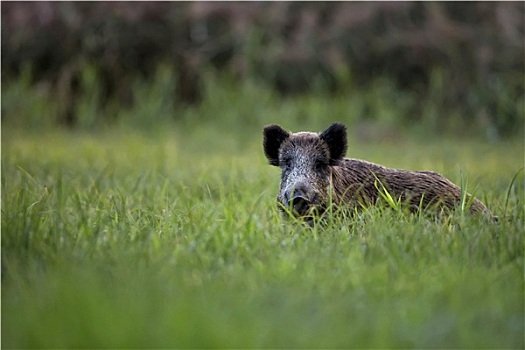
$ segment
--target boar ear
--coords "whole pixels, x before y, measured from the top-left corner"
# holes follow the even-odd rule
[[[347,148],[347,137],[346,128],[344,124],[338,123],[333,123],[324,131],[320,134],[320,138],[326,142],[329,148],[330,152],[330,164],[333,165],[337,163],[337,161],[341,159],[345,156]]]
[[[281,143],[289,137],[290,133],[285,130],[277,125],[269,125],[264,128],[264,139],[263,143],[264,149],[265,154],[268,159],[270,164],[275,166],[279,166],[279,150]]]

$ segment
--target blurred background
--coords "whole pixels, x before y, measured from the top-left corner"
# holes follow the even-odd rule
[[[252,127],[258,131],[263,124],[306,125],[304,129],[323,128],[336,119],[350,124],[359,138],[387,137],[399,129],[428,134],[478,135],[491,141],[524,134],[524,2],[268,2],[1,2],[2,22],[2,123],[4,127],[18,126],[38,128],[53,126],[76,129],[97,128],[123,124],[146,129],[170,121],[195,125],[210,123],[233,128]]]

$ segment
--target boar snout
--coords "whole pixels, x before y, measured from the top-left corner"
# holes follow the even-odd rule
[[[305,198],[301,196],[294,196],[294,197],[290,202],[290,207],[294,209],[292,210],[299,215],[302,216],[308,213],[310,206],[310,202]]]
[[[314,207],[318,201],[317,196],[314,192],[308,190],[305,186],[299,185],[290,190],[285,191],[284,196],[285,203],[282,203],[291,210],[297,215],[302,216],[309,214],[310,210]]]

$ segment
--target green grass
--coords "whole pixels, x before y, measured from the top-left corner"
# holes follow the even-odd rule
[[[524,194],[523,143],[519,138],[486,143],[474,127],[466,137],[435,135],[433,123],[441,123],[432,104],[423,112],[422,122],[409,126],[398,123],[414,96],[402,95],[383,81],[370,90],[354,89],[340,95],[307,95],[283,99],[253,80],[239,82],[207,74],[203,104],[188,108],[171,104],[172,79],[161,67],[152,84],[135,82],[136,106],[127,110],[112,104],[104,113],[94,108],[98,87],[86,70],[87,93],[79,102],[79,123],[76,130],[65,131],[53,127],[58,107],[41,89],[32,88],[27,77],[5,87],[2,96],[2,346],[8,348],[172,348],[247,347],[296,348],[300,347],[509,348],[524,348],[523,253]],[[282,217],[276,206],[279,170],[268,165],[262,151],[262,126],[276,122],[293,130],[324,130],[333,121],[344,121],[349,127],[349,155],[393,167],[438,171],[485,202],[500,220],[497,225],[457,212],[439,219],[380,208],[368,209],[353,219],[336,216],[312,228]],[[401,208],[395,200],[384,195],[390,207]],[[425,113],[433,115],[432,123],[425,124]],[[447,126],[463,133],[457,124]]]
[[[501,220],[498,224],[455,213],[441,220],[373,207],[352,219],[331,218],[327,223],[310,228],[282,217],[275,202],[280,173],[266,164],[261,145],[262,122],[243,126],[242,132],[205,122],[199,127],[181,122],[142,134],[124,127],[96,132],[66,132],[51,128],[41,133],[3,126],[2,152],[2,346],[6,348],[174,348],[250,348],[350,348],[524,348],[524,294],[523,225],[525,217],[523,171],[514,179],[524,155],[520,139],[488,144],[480,141],[410,137],[375,143],[363,143],[350,136],[349,155],[394,167],[437,170],[458,184],[467,183]]]

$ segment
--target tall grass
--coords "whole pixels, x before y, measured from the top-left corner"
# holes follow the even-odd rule
[[[97,68],[85,63],[79,73],[79,98],[74,102],[75,129],[96,131],[117,125],[156,133],[167,123],[176,122],[201,131],[204,124],[213,128],[232,128],[244,134],[244,130],[255,131],[253,127],[271,121],[285,121],[289,126],[319,130],[326,127],[327,122],[337,120],[345,122],[355,128],[359,139],[376,141],[384,138],[393,139],[406,132],[424,139],[428,137],[465,137],[492,142],[509,137],[520,137],[523,133],[523,120],[514,116],[524,114],[523,103],[508,101],[508,111],[495,114],[512,116],[505,120],[490,122],[485,110],[474,116],[463,116],[463,106],[445,106],[447,87],[443,81],[443,72],[437,71],[432,74],[428,95],[424,96],[401,89],[388,79],[377,78],[362,87],[349,78],[343,87],[333,94],[322,88],[313,93],[288,96],[281,96],[266,81],[252,77],[241,79],[231,74],[205,68],[199,72],[202,82],[202,103],[190,106],[177,100],[177,75],[169,64],[159,64],[155,72],[147,79],[138,76],[130,80],[130,92],[126,103],[120,103],[118,97],[105,98]],[[66,104],[56,85],[42,82],[32,85],[32,70],[27,65],[22,71],[18,80],[7,80],[2,93],[2,121],[7,125],[39,130],[55,127],[59,123],[59,115]],[[508,100],[509,91],[502,87],[496,92],[502,101]],[[504,133],[500,135],[497,130],[501,129]]]
[[[522,148],[519,140],[487,145],[478,141],[404,138],[398,142],[363,143],[351,137],[349,154],[392,166],[440,171],[459,184],[461,174],[501,220],[496,224],[457,213],[438,219],[374,207],[351,218],[336,215],[311,227],[282,217],[275,201],[279,178],[278,170],[267,165],[261,147],[261,126],[275,121],[259,110],[250,122],[239,120],[239,130],[227,115],[222,129],[219,121],[166,123],[145,133],[124,125],[110,130],[65,132],[54,128],[40,133],[14,127],[2,131],[2,343],[7,348],[273,347],[290,347],[520,348],[524,346],[523,262],[524,176],[517,175]],[[292,127],[316,128],[321,119],[291,120]],[[267,107],[268,115],[291,106]]]
[[[387,82],[379,82],[369,91],[349,91],[345,95],[280,97],[255,80],[240,82],[208,73],[203,104],[191,107],[176,105],[170,99],[173,83],[166,67],[160,67],[152,85],[135,82],[136,106],[124,110],[115,105],[103,112],[94,108],[94,97],[100,92],[88,69],[83,76],[90,90],[79,103],[80,123],[76,129],[66,131],[54,126],[57,108],[42,89],[31,88],[28,76],[3,90],[1,194],[2,198],[2,345],[7,348],[95,348],[292,347],[519,348],[524,346],[523,255],[524,192],[522,139],[509,139],[487,144],[483,137],[436,136],[423,125],[403,126],[397,117],[409,108],[409,96],[399,96]],[[275,203],[280,171],[267,165],[262,150],[262,126],[276,122],[294,131],[323,129],[335,120],[349,125],[349,156],[400,168],[438,171],[486,203],[500,221],[496,224],[457,212],[438,217],[406,214],[394,199],[384,194],[389,206],[368,209],[352,216],[334,210],[326,220],[315,221],[312,227],[283,216]],[[378,117],[363,129],[362,113]]]

